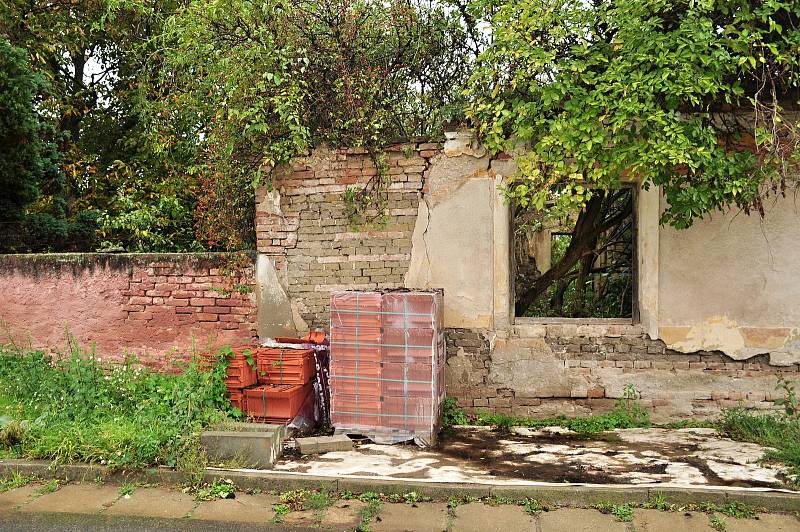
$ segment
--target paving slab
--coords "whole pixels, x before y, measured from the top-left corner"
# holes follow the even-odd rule
[[[637,532],[675,532],[679,531],[694,532],[714,532],[714,529],[710,526],[709,515],[699,512],[668,512],[656,510],[638,509],[634,513],[634,526]]]
[[[117,486],[89,484],[67,484],[56,491],[44,494],[22,507],[19,511],[30,512],[90,514],[100,512],[111,506],[119,497]]]
[[[445,504],[433,503],[425,503],[415,507],[408,504],[393,504],[383,503],[381,507],[378,520],[369,525],[369,530],[373,532],[441,532],[447,529],[448,521],[447,509]]]
[[[344,528],[352,531],[361,521],[361,511],[367,504],[357,500],[341,500],[337,501],[325,510],[321,524],[323,528],[331,527],[336,528]]]
[[[106,511],[107,515],[145,517],[180,518],[187,516],[195,508],[196,503],[190,495],[177,491],[158,488],[139,488],[128,498],[121,498]]]
[[[345,434],[339,434],[339,435],[302,438],[296,438],[295,441],[298,449],[301,455],[317,454],[340,451],[345,452],[353,449],[353,441]]]
[[[491,506],[479,503],[470,503],[456,508],[454,525],[452,529],[461,532],[505,532],[535,530],[535,518],[527,514],[521,507],[509,505]]]
[[[36,490],[40,488],[42,485],[34,484],[29,484],[0,494],[0,511],[13,509],[30,502],[37,496]]]
[[[295,527],[302,527],[304,528],[317,527],[322,516],[317,512],[313,510],[302,510],[300,511],[294,511],[287,514],[282,517],[280,522],[285,525],[289,525]]]
[[[727,532],[800,532],[800,518],[792,515],[766,514],[760,514],[757,519],[741,519],[725,518]]]
[[[191,519],[249,523],[269,523],[274,515],[273,505],[279,501],[277,497],[266,495],[237,494],[234,499],[225,499],[203,502],[191,513]]]
[[[603,514],[596,510],[582,509],[559,509],[551,512],[543,512],[538,516],[541,532],[624,532],[628,529],[626,524],[609,515]],[[669,532],[675,532],[681,529],[674,529]]]

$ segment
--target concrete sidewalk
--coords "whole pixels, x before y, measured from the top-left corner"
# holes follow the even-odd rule
[[[51,492],[55,484],[33,483],[0,494],[0,530],[213,530],[222,527],[232,530],[269,529],[284,530],[319,528],[326,530],[356,530],[359,526],[369,531],[492,531],[509,532],[520,530],[541,532],[574,531],[608,532],[639,531],[755,531],[800,532],[800,521],[796,515],[778,514],[760,514],[754,519],[737,519],[728,516],[689,511],[666,511],[633,509],[633,521],[627,522],[594,509],[560,508],[529,515],[522,506],[496,500],[491,504],[478,501],[461,504],[440,502],[396,503],[374,503],[332,498],[316,509],[303,509],[286,513],[277,494],[256,494],[236,493],[235,498],[200,502],[181,490],[156,487],[122,488],[111,484],[69,483]],[[716,528],[712,528],[711,514],[717,516]]]

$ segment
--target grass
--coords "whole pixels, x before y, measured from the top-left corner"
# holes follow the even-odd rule
[[[370,499],[366,501],[366,505],[361,512],[361,519],[356,529],[357,532],[369,532],[369,527],[375,518],[379,516],[381,504],[379,497],[378,499]]]
[[[480,412],[473,418],[469,418],[450,397],[446,399],[443,409],[443,424],[446,426],[458,424],[472,424],[496,427],[506,429],[516,426],[532,428],[540,428],[550,426],[558,426],[570,429],[575,432],[585,434],[609,431],[622,428],[644,428],[652,426],[648,412],[638,404],[639,394],[632,386],[626,384],[623,397],[617,401],[612,411],[604,414],[580,417],[559,417],[538,419],[493,413]]]
[[[225,350],[210,371],[200,372],[194,364],[181,365],[179,374],[156,373],[143,368],[133,358],[112,366],[90,353],[82,352],[75,346],[66,354],[52,355],[39,351],[24,351],[12,345],[0,345],[0,451],[25,458],[51,460],[55,463],[83,462],[107,465],[112,470],[128,470],[161,465],[177,467],[198,473],[206,464],[199,450],[199,433],[206,425],[224,420],[229,414],[229,404],[224,397]]]
[[[194,497],[196,501],[208,501],[233,498],[236,488],[235,484],[229,479],[217,479],[210,483],[203,484],[194,488]]]
[[[788,466],[794,479],[795,487],[800,487],[800,417],[780,413],[760,414],[752,413],[742,408],[724,410],[717,429],[723,434],[735,440],[757,443],[772,448],[766,455],[766,459],[782,462]]]
[[[709,517],[709,525],[715,530],[719,532],[725,532],[727,529],[727,524],[723,518],[715,514],[711,514]]]
[[[617,505],[609,504],[602,504],[594,505],[601,513],[610,514],[617,518],[619,521],[628,523],[633,521],[634,517],[634,507],[630,504]]]
[[[22,487],[36,480],[34,476],[24,476],[18,471],[12,471],[10,475],[7,477],[0,479],[0,493],[1,493]]]

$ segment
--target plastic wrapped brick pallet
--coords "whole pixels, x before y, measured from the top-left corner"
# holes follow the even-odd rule
[[[396,291],[387,293],[350,291],[333,293],[331,297],[331,346],[330,372],[331,394],[331,422],[338,432],[364,435],[378,443],[396,443],[413,439],[420,446],[434,445],[440,427],[441,405],[444,398],[444,371],[445,353],[443,329],[443,295],[440,291]]]

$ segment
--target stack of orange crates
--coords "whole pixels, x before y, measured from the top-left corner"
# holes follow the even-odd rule
[[[259,385],[244,390],[245,400],[245,412],[254,419],[272,423],[286,423],[292,420],[297,414],[309,395],[313,393],[313,381],[316,369],[314,349],[271,348],[263,347],[256,350],[256,355]],[[290,338],[290,343],[300,341]]]
[[[444,348],[442,291],[399,292],[334,292],[331,298],[331,357],[330,361],[331,421],[337,431],[362,434],[378,442],[393,443],[412,439],[422,445],[434,445],[439,427],[441,405],[444,398]]]

